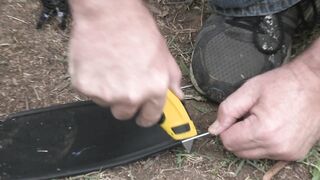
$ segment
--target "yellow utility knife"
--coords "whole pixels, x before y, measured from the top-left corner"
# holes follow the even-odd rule
[[[179,98],[170,91],[167,92],[167,97],[163,112],[164,112],[164,115],[160,123],[160,125],[173,139],[178,140],[182,140],[181,142],[188,152],[190,152],[192,147],[193,141],[193,140],[204,136],[209,135],[209,133],[205,133],[198,136],[197,137],[197,132],[195,126],[193,122],[190,118],[185,108]]]

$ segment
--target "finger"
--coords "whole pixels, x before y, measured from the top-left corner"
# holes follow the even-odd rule
[[[177,64],[173,58],[171,57],[172,58],[168,60],[169,75],[170,79],[169,86],[170,90],[172,90],[172,91],[179,99],[183,99],[184,94],[182,90],[181,89],[181,81],[182,75],[178,65]]]
[[[233,152],[242,151],[253,149],[260,148],[261,144],[256,139],[256,138],[253,133],[254,132],[256,131],[256,127],[255,124],[257,124],[257,117],[254,115],[250,115],[245,119],[232,125],[231,127],[220,134],[221,139],[226,149]]]
[[[265,149],[261,148],[257,148],[253,149],[247,150],[235,152],[233,153],[238,157],[244,158],[247,159],[261,159],[268,158],[267,154]]]
[[[92,97],[91,99],[97,104],[100,106],[104,107],[108,107],[110,105],[101,99],[97,97]]]
[[[137,111],[138,109],[138,105],[127,105],[121,104],[111,105],[111,103],[108,103],[97,97],[93,97],[92,100],[97,104],[102,107],[109,107],[111,106],[110,110],[114,117],[119,120],[127,120],[133,117]]]
[[[164,103],[165,101],[165,96],[161,96],[154,99],[152,99],[148,101],[144,104],[142,106],[139,114],[137,118],[137,124],[143,127],[149,127],[153,125],[159,121],[162,115]]]
[[[218,110],[217,117],[216,121],[208,128],[209,132],[214,135],[217,135],[226,130],[240,118],[244,116],[252,107],[257,101],[259,96],[259,89],[257,89],[254,85],[254,83],[245,83],[245,84],[232,94],[225,100],[221,103]]]
[[[131,118],[135,115],[137,111],[139,106],[137,105],[129,105],[119,104],[115,104],[117,105],[112,105],[111,110],[112,113],[115,118],[121,120],[127,120]]]

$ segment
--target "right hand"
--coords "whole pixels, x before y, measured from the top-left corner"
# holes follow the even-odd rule
[[[148,11],[142,5],[136,11],[128,9],[129,18],[124,15],[121,17],[103,15],[88,19],[84,16],[78,15],[74,12],[75,23],[72,30],[72,35],[70,43],[70,52],[69,69],[73,86],[81,92],[90,97],[99,105],[110,107],[113,114],[117,119],[123,120],[132,118],[138,111],[137,121],[138,125],[147,127],[153,125],[160,119],[165,101],[167,90],[171,89],[178,97],[182,98],[183,94],[180,88],[181,73],[174,59],[170,53],[163,38],[157,28],[155,23]]]
[[[256,159],[270,159],[291,161],[300,160],[305,156],[320,137],[320,58],[319,54],[320,46],[320,39],[311,48],[298,57],[292,62],[281,67],[255,77],[249,80],[241,87],[222,102],[219,108],[217,119],[209,129],[212,134],[217,135],[219,134],[226,149],[243,158]],[[237,121],[242,118],[242,121]]]

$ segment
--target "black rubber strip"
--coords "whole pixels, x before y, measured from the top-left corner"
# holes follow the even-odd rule
[[[0,125],[0,179],[46,179],[80,174],[113,167],[131,162],[181,144],[181,141],[175,141],[158,125],[148,128],[144,128],[137,126],[134,120],[122,121],[116,120],[108,109],[102,108],[89,101],[86,101],[28,111],[8,116]]]

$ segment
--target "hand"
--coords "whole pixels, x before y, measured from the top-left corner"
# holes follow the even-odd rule
[[[142,126],[151,126],[160,119],[165,101],[167,89],[171,89],[178,97],[182,98],[183,94],[180,88],[181,73],[174,59],[167,48],[164,38],[160,34],[152,17],[141,2],[135,1],[120,0],[118,1],[105,1],[89,2],[89,11],[83,9],[79,4],[84,5],[74,0],[73,12],[75,23],[73,27],[70,45],[70,54],[69,69],[73,86],[81,92],[90,97],[97,103],[103,106],[110,106],[112,112],[115,117],[122,120],[131,118],[139,111],[137,119],[137,123]],[[94,15],[90,16],[91,10]]]
[[[216,122],[208,128],[212,134],[220,134],[223,143],[226,149],[243,158],[256,159],[264,158],[280,160],[297,160],[303,158],[317,141],[320,135],[320,101],[319,54],[318,56],[319,48],[313,48],[298,58],[292,63],[254,78],[250,80],[223,102],[220,105]],[[242,121],[236,121],[243,117]]]

